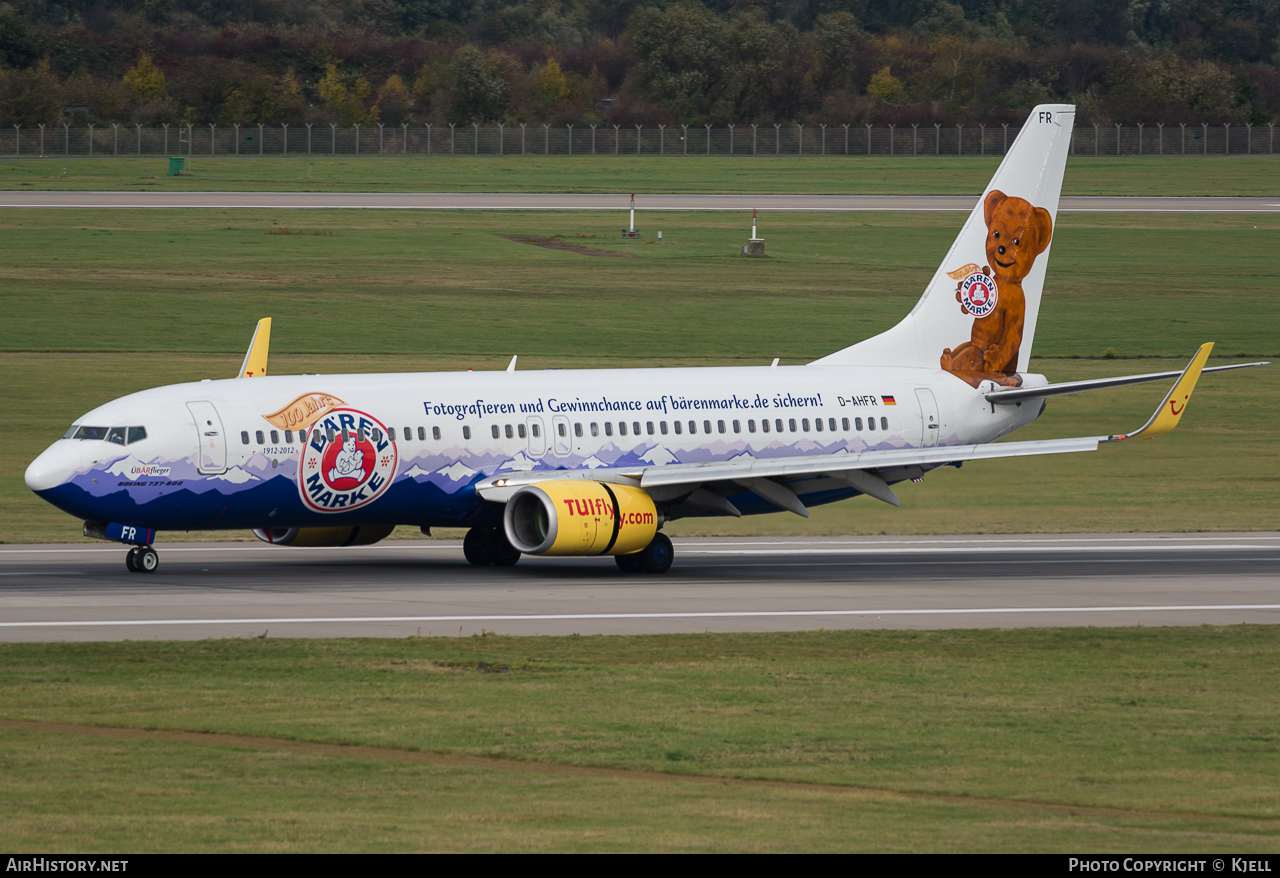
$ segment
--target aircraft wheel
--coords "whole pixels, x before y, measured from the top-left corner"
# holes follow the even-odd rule
[[[640,567],[644,572],[652,574],[661,574],[667,572],[671,566],[674,559],[674,550],[670,539],[662,533],[658,533],[647,547],[636,556],[640,559]]]
[[[135,566],[138,571],[148,573],[152,573],[157,570],[159,562],[158,553],[150,546],[139,547],[135,562]]]
[[[469,530],[464,538],[463,549],[466,560],[474,566],[486,566],[493,563],[491,544],[491,529],[487,528],[474,527]]]
[[[519,562],[521,554],[508,540],[503,529],[499,528],[493,528],[489,537],[490,563],[496,566],[512,566]]]
[[[140,572],[137,563],[137,559],[139,551],[139,547],[135,546],[128,550],[125,561],[127,569],[131,572]]]
[[[633,573],[641,572],[641,553],[632,553],[614,556],[616,565],[622,572]]]

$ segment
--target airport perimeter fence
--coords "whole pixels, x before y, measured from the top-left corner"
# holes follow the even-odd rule
[[[0,157],[185,155],[190,156],[459,155],[708,155],[724,156],[809,155],[1004,155],[1021,128],[1004,125],[929,125],[889,126],[813,124],[676,125],[659,126],[507,124],[503,125],[452,124],[350,126],[324,125],[217,125],[151,126],[116,124],[72,126],[68,125],[0,129]],[[1074,128],[1070,153],[1077,155],[1238,155],[1275,153],[1275,125],[1195,125],[1158,123],[1151,125],[1087,125]]]

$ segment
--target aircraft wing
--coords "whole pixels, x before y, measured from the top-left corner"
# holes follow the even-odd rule
[[[1179,422],[1213,345],[1203,345],[1175,382],[1147,423],[1133,433],[1045,440],[998,442],[969,445],[875,450],[862,452],[646,466],[499,474],[477,483],[477,491],[485,500],[503,503],[520,487],[558,479],[577,479],[627,484],[644,489],[662,501],[679,499],[697,506],[735,516],[741,514],[721,491],[751,491],[774,505],[806,517],[809,513],[786,482],[827,478],[831,487],[848,486],[895,506],[901,505],[885,479],[900,481],[940,466],[962,464],[968,461],[1093,451],[1101,444],[1141,437],[1147,439],[1171,431]]]

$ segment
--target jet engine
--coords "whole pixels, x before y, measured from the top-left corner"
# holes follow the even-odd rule
[[[252,531],[259,540],[275,545],[283,545],[299,547],[327,547],[372,545],[387,537],[394,529],[394,525],[382,526],[336,527],[278,528],[259,528]]]
[[[650,496],[641,489],[624,485],[567,479],[548,481],[522,487],[513,493],[507,502],[504,514],[504,530],[511,545],[523,553],[539,555],[625,555],[643,550],[654,538],[661,518]]]

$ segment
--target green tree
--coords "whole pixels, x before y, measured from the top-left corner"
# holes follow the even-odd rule
[[[866,92],[871,96],[888,103],[900,103],[905,99],[906,93],[905,86],[897,77],[893,76],[890,67],[886,66],[872,76]]]
[[[450,70],[452,85],[452,98],[449,115],[452,122],[477,122],[495,120],[503,117],[509,105],[507,85],[493,59],[486,59],[474,45],[466,44],[455,54]]]
[[[17,125],[31,126],[57,123],[62,105],[63,91],[57,76],[51,71],[49,59],[43,59],[34,66],[25,70],[11,71],[0,70],[0,122],[6,126]]]
[[[149,103],[159,98],[165,92],[166,82],[163,72],[156,67],[150,54],[143,51],[134,67],[124,74],[123,81],[137,103]]]
[[[374,117],[386,124],[398,125],[408,120],[414,104],[414,95],[399,75],[391,75],[379,90],[377,100],[372,111]]]

